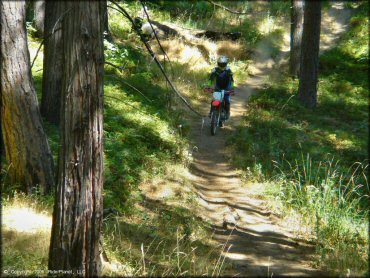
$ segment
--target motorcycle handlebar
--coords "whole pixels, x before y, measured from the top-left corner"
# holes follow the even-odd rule
[[[231,91],[225,91],[225,95],[235,95],[235,94],[234,90],[229,90]],[[215,90],[211,88],[205,88],[204,91],[208,93],[213,93]]]

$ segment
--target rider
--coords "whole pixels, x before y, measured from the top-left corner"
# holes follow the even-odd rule
[[[222,56],[218,59],[217,63],[217,67],[214,68],[211,73],[208,82],[208,88],[210,88],[213,84],[215,85],[214,90],[217,91],[223,90],[228,91],[233,91],[234,82],[233,78],[233,74],[230,68],[227,66],[228,62],[228,58],[226,56]],[[226,119],[229,119],[230,115],[230,95],[229,95],[224,94],[224,98],[226,110]]]

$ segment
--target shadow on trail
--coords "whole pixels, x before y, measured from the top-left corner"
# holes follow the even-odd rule
[[[193,131],[194,144],[198,147],[198,152],[193,154],[194,160],[191,169],[194,178],[193,185],[203,207],[199,213],[211,222],[214,233],[214,238],[221,243],[227,243],[226,252],[227,261],[232,263],[239,276],[269,276],[273,275],[312,276],[320,276],[321,272],[312,268],[310,264],[315,253],[313,245],[306,241],[297,239],[286,229],[276,224],[277,216],[266,209],[263,201],[250,196],[248,190],[241,185],[240,176],[228,159],[225,148],[238,125],[242,122],[246,108],[246,103],[249,97],[265,86],[265,80],[262,76],[266,76],[271,69],[268,65],[262,65],[261,73],[248,79],[246,84],[236,89],[237,95],[232,98],[231,111],[231,118],[224,128],[220,129],[213,137],[208,130],[209,126],[205,125],[205,130],[201,133]]]
[[[242,276],[271,276],[272,274],[275,276],[286,275],[295,276],[318,276],[322,275],[320,271],[302,267],[302,262],[306,261],[311,261],[314,253],[314,248],[303,243],[299,242],[293,241],[288,237],[278,232],[257,232],[254,230],[240,227],[237,224],[232,231],[232,228],[226,230],[214,225],[215,233],[215,237],[228,241],[229,250],[226,256],[229,260],[233,261]]]
[[[198,194],[199,197],[208,203],[218,205],[223,205],[228,206],[234,209],[242,210],[248,213],[249,212],[250,212],[261,215],[262,216],[269,216],[273,214],[271,212],[267,212],[261,211],[261,208],[246,203],[242,204],[234,204],[228,201],[218,201],[212,200],[205,198],[202,194]],[[198,186],[194,186],[198,189],[200,188]]]
[[[301,275],[316,276],[321,274],[307,265],[314,253],[313,247],[306,247],[307,243],[303,241],[293,241],[290,236],[279,231],[280,227],[275,227],[273,220],[276,216],[263,208],[262,201],[249,198],[247,192],[243,191],[237,174],[228,163],[220,163],[221,159],[225,160],[223,148],[214,148],[214,144],[222,144],[216,140],[213,144],[209,141],[194,156],[195,162],[191,169],[196,180],[193,184],[196,191],[203,203],[203,216],[211,220],[214,233],[214,238],[221,243],[227,243],[226,251],[230,247],[226,255],[227,261],[233,264],[238,276],[264,276],[273,273],[277,275]],[[225,230],[225,216],[230,215],[240,218],[231,234],[232,226]],[[213,148],[212,155],[206,153]],[[217,134],[221,137],[225,135]]]

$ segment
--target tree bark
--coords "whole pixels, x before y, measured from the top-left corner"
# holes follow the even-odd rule
[[[44,29],[45,9],[45,0],[35,0],[34,3],[34,26],[36,30],[36,36],[42,38],[44,35]]]
[[[62,59],[63,55],[61,41],[61,26],[63,14],[63,6],[61,1],[47,1],[45,9],[45,31],[46,37],[44,43],[43,77],[42,84],[41,115],[48,121],[55,124],[59,124],[60,118],[60,104],[62,85]]]
[[[104,60],[102,32],[104,26],[101,5],[98,1],[89,2],[85,1],[69,1],[64,3],[64,11],[69,11],[62,22],[62,44],[64,56],[63,67],[62,96],[60,134],[59,169],[53,219],[49,259],[49,269],[71,271],[75,274],[83,274],[89,276],[96,276],[100,275],[99,240],[102,223],[103,208],[102,203],[103,169],[103,72]]]
[[[291,0],[291,29],[290,52],[290,75],[293,77],[299,77],[300,64],[301,46],[303,26],[303,0]]]
[[[318,76],[319,56],[320,34],[321,12],[321,1],[308,1],[305,3],[304,14],[304,23],[302,40],[300,80],[299,84],[298,97],[302,104],[308,108],[313,108],[317,106],[317,84]]]
[[[0,1],[1,15],[1,99],[1,118],[3,134],[7,160],[11,166],[9,169],[9,175],[12,183],[19,183],[24,184],[28,193],[33,186],[40,185],[41,191],[47,193],[54,184],[53,173],[53,160],[46,135],[43,128],[30,68],[30,56],[28,51],[27,40],[25,16],[25,1]]]
[[[3,155],[4,151],[3,140],[2,132],[1,121],[0,122],[0,186],[2,186],[3,176],[2,166],[3,164]],[[1,94],[0,96],[0,110],[1,108]]]

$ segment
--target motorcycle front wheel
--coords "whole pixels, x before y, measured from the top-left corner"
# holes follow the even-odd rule
[[[217,129],[220,116],[220,110],[218,109],[214,109],[216,108],[212,107],[211,116],[211,135],[215,135]]]

